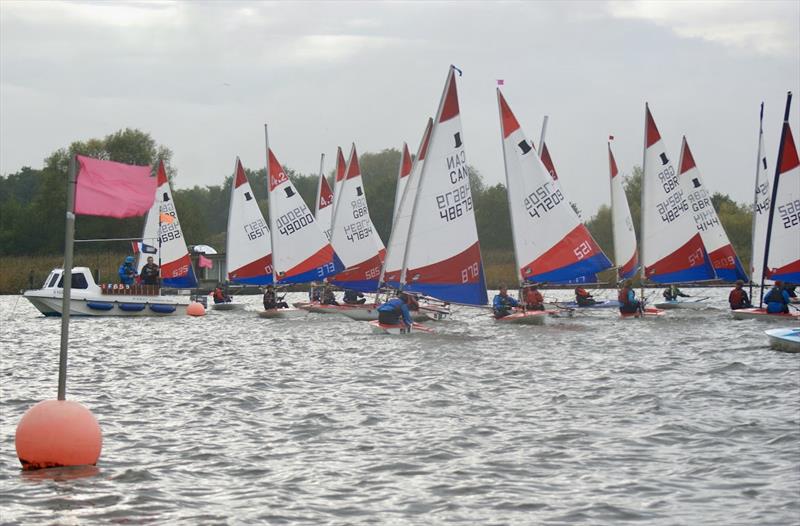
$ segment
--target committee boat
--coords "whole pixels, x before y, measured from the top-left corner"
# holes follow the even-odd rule
[[[168,316],[185,314],[190,301],[188,296],[163,296],[159,294],[159,288],[154,285],[97,284],[89,268],[85,267],[74,267],[72,271],[70,302],[70,312],[72,316]],[[57,268],[50,273],[41,289],[24,291],[23,296],[45,316],[61,316],[63,297],[63,269]]]

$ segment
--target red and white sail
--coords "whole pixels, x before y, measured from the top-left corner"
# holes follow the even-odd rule
[[[286,174],[272,151],[267,146],[268,156],[267,173],[269,192],[269,216],[273,255],[273,264],[276,283],[301,283],[323,279],[338,272],[342,267],[331,245],[327,240],[304,201]]]
[[[765,272],[767,278],[795,284],[800,283],[800,160],[788,119],[791,99],[791,92],[787,97],[786,111],[784,120],[773,188],[771,208],[770,212],[771,226],[768,230],[768,260]]]
[[[584,282],[588,275],[596,280],[596,273],[609,268],[611,264],[580,220],[556,181],[530,143],[502,93],[498,87],[497,92],[509,203],[518,277],[520,281],[543,282]]]
[[[161,268],[161,282],[164,287],[185,288],[193,288],[198,284],[191,262],[183,234],[181,229],[163,162],[159,161],[157,172],[157,181],[156,196],[153,204],[147,215],[142,237],[143,243],[153,248],[140,252],[137,267],[139,274],[146,261],[148,256],[153,256],[155,262],[159,263]]]
[[[331,281],[342,287],[367,292],[377,291],[385,253],[385,248],[371,220],[370,216],[356,149],[353,144],[347,165],[346,176],[339,189],[340,197],[333,216],[331,241],[345,269]]]
[[[431,134],[426,160],[422,168],[411,221],[401,277],[401,286],[407,290],[424,294],[445,301],[477,305],[487,304],[487,296],[470,186],[469,173],[464,146],[455,74],[455,68],[451,66]]]
[[[321,228],[325,234],[329,242],[331,238],[331,229],[333,208],[333,194],[323,170],[323,161],[321,160],[318,185],[316,194],[315,211],[315,218]]]
[[[399,166],[397,183],[396,188],[392,220],[392,224],[394,224],[403,194],[412,169],[412,159],[406,142],[404,142],[402,150],[400,166]]]
[[[645,279],[660,283],[692,282],[715,279],[715,275],[701,237],[697,230],[686,195],[679,182],[677,172],[666,152],[666,148],[647,105],[646,104],[644,158],[643,164],[641,254]]]
[[[558,181],[558,175],[548,148],[546,143],[542,137],[541,151],[539,154],[541,160],[546,170],[550,175],[554,181]]]
[[[700,234],[718,279],[731,282],[748,279],[743,267],[733,248],[713,206],[710,195],[703,183],[701,175],[684,135],[679,160],[679,180],[687,199],[697,230]]]
[[[756,282],[760,282],[763,274],[764,254],[771,197],[771,187],[766,152],[764,147],[763,128],[760,124],[759,137],[758,156],[754,195],[752,239],[751,279]],[[763,102],[761,108],[761,120],[763,123]]]
[[[233,283],[256,285],[264,285],[273,283],[273,276],[270,231],[258,205],[240,160],[236,158],[235,174],[232,186],[227,228],[226,249],[226,264],[228,280]]]
[[[635,231],[627,198],[614,156],[609,143],[608,148],[611,191],[612,227],[615,261],[618,266],[617,273],[619,281],[633,277],[639,269],[637,245]]]
[[[424,166],[433,120],[429,118],[408,177],[396,211],[394,215],[394,219],[385,257],[382,283],[398,289],[400,285],[400,277],[414,203],[416,199],[420,173]]]

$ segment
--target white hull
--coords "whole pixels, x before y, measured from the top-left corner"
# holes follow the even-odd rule
[[[182,301],[178,298],[158,296],[129,296],[125,297],[103,296],[84,298],[71,298],[70,303],[70,316],[166,316],[185,315],[189,300]],[[27,291],[24,295],[44,316],[62,316],[62,297],[46,296],[38,294],[42,291]]]
[[[211,307],[213,310],[224,311],[241,311],[246,310],[247,304],[243,303],[237,303],[232,302],[228,303],[220,303],[218,304],[212,303]]]
[[[285,308],[281,309],[271,309],[258,312],[258,317],[269,319],[291,319],[305,317],[308,313],[308,311],[295,308]]]
[[[770,346],[774,349],[786,352],[796,353],[800,352],[800,328],[790,329],[773,329],[765,331],[769,340]]]

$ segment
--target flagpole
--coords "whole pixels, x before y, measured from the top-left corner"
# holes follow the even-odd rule
[[[761,148],[763,133],[763,121],[764,103],[762,102],[760,107],[759,136],[757,152],[757,160],[755,178],[754,196],[751,229],[751,257],[750,266],[749,293],[750,301],[752,304],[753,284],[753,275],[754,265],[752,260],[755,253],[756,240],[755,237],[755,232],[758,210],[758,194],[759,176],[762,154]],[[763,276],[763,267],[762,274]]]
[[[787,95],[784,118],[780,140],[779,149],[775,170],[775,175],[773,181],[766,236],[761,281],[759,308],[763,308],[763,293],[765,277],[768,270],[768,263],[772,230],[775,208],[775,204],[778,194],[778,186],[782,161],[783,159],[786,134],[789,118],[792,95],[790,90]]]
[[[74,154],[70,160],[68,172],[67,187],[64,266],[64,270],[62,274],[63,293],[62,302],[61,331],[57,400],[65,400],[69,330],[72,268],[74,256],[73,249],[75,218],[74,208],[75,203],[76,171],[76,158]]]

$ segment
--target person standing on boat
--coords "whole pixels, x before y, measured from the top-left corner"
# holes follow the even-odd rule
[[[499,319],[509,315],[513,307],[519,306],[519,302],[508,294],[506,285],[502,284],[499,289],[499,293],[493,298],[493,311],[495,319]]]
[[[575,290],[576,303],[582,307],[591,306],[596,304],[596,301],[590,293],[581,287],[576,287]]]
[[[378,307],[378,322],[385,325],[398,325],[402,322],[407,328],[411,328],[413,322],[410,313],[408,305],[410,297],[407,294],[400,292],[398,296],[389,300]]]
[[[770,291],[764,296],[764,300],[767,304],[767,313],[774,314],[789,313],[789,309],[788,306],[791,301],[788,291],[784,287],[782,281],[775,281],[774,285]]]
[[[525,308],[528,310],[545,310],[544,303],[544,299],[542,295],[538,290],[538,286],[534,284],[524,287],[524,294]]]
[[[346,304],[355,305],[360,304],[364,304],[366,301],[364,294],[358,291],[351,289],[346,289],[343,296],[343,302]]]
[[[635,292],[632,285],[632,281],[629,279],[623,282],[623,286],[618,295],[618,300],[620,304],[619,310],[621,314],[633,314],[641,311],[642,305],[640,301],[636,299]]]
[[[135,281],[137,274],[134,264],[134,256],[127,256],[118,271],[120,282],[125,285],[133,285]]]
[[[148,256],[147,263],[143,266],[140,274],[142,283],[148,285],[159,285],[159,279],[160,269],[158,265],[154,261],[152,256]]]
[[[263,305],[265,310],[279,309],[284,308],[289,308],[289,305],[281,298],[277,298],[277,296],[274,288],[272,285],[268,285],[265,289],[263,296]]]
[[[746,308],[752,308],[752,305],[747,293],[743,288],[744,282],[743,280],[737,280],[734,288],[729,295],[729,302],[731,310],[736,310]]]
[[[666,301],[674,301],[678,299],[678,297],[690,297],[690,295],[684,293],[674,284],[667,287],[663,292],[663,296]]]

